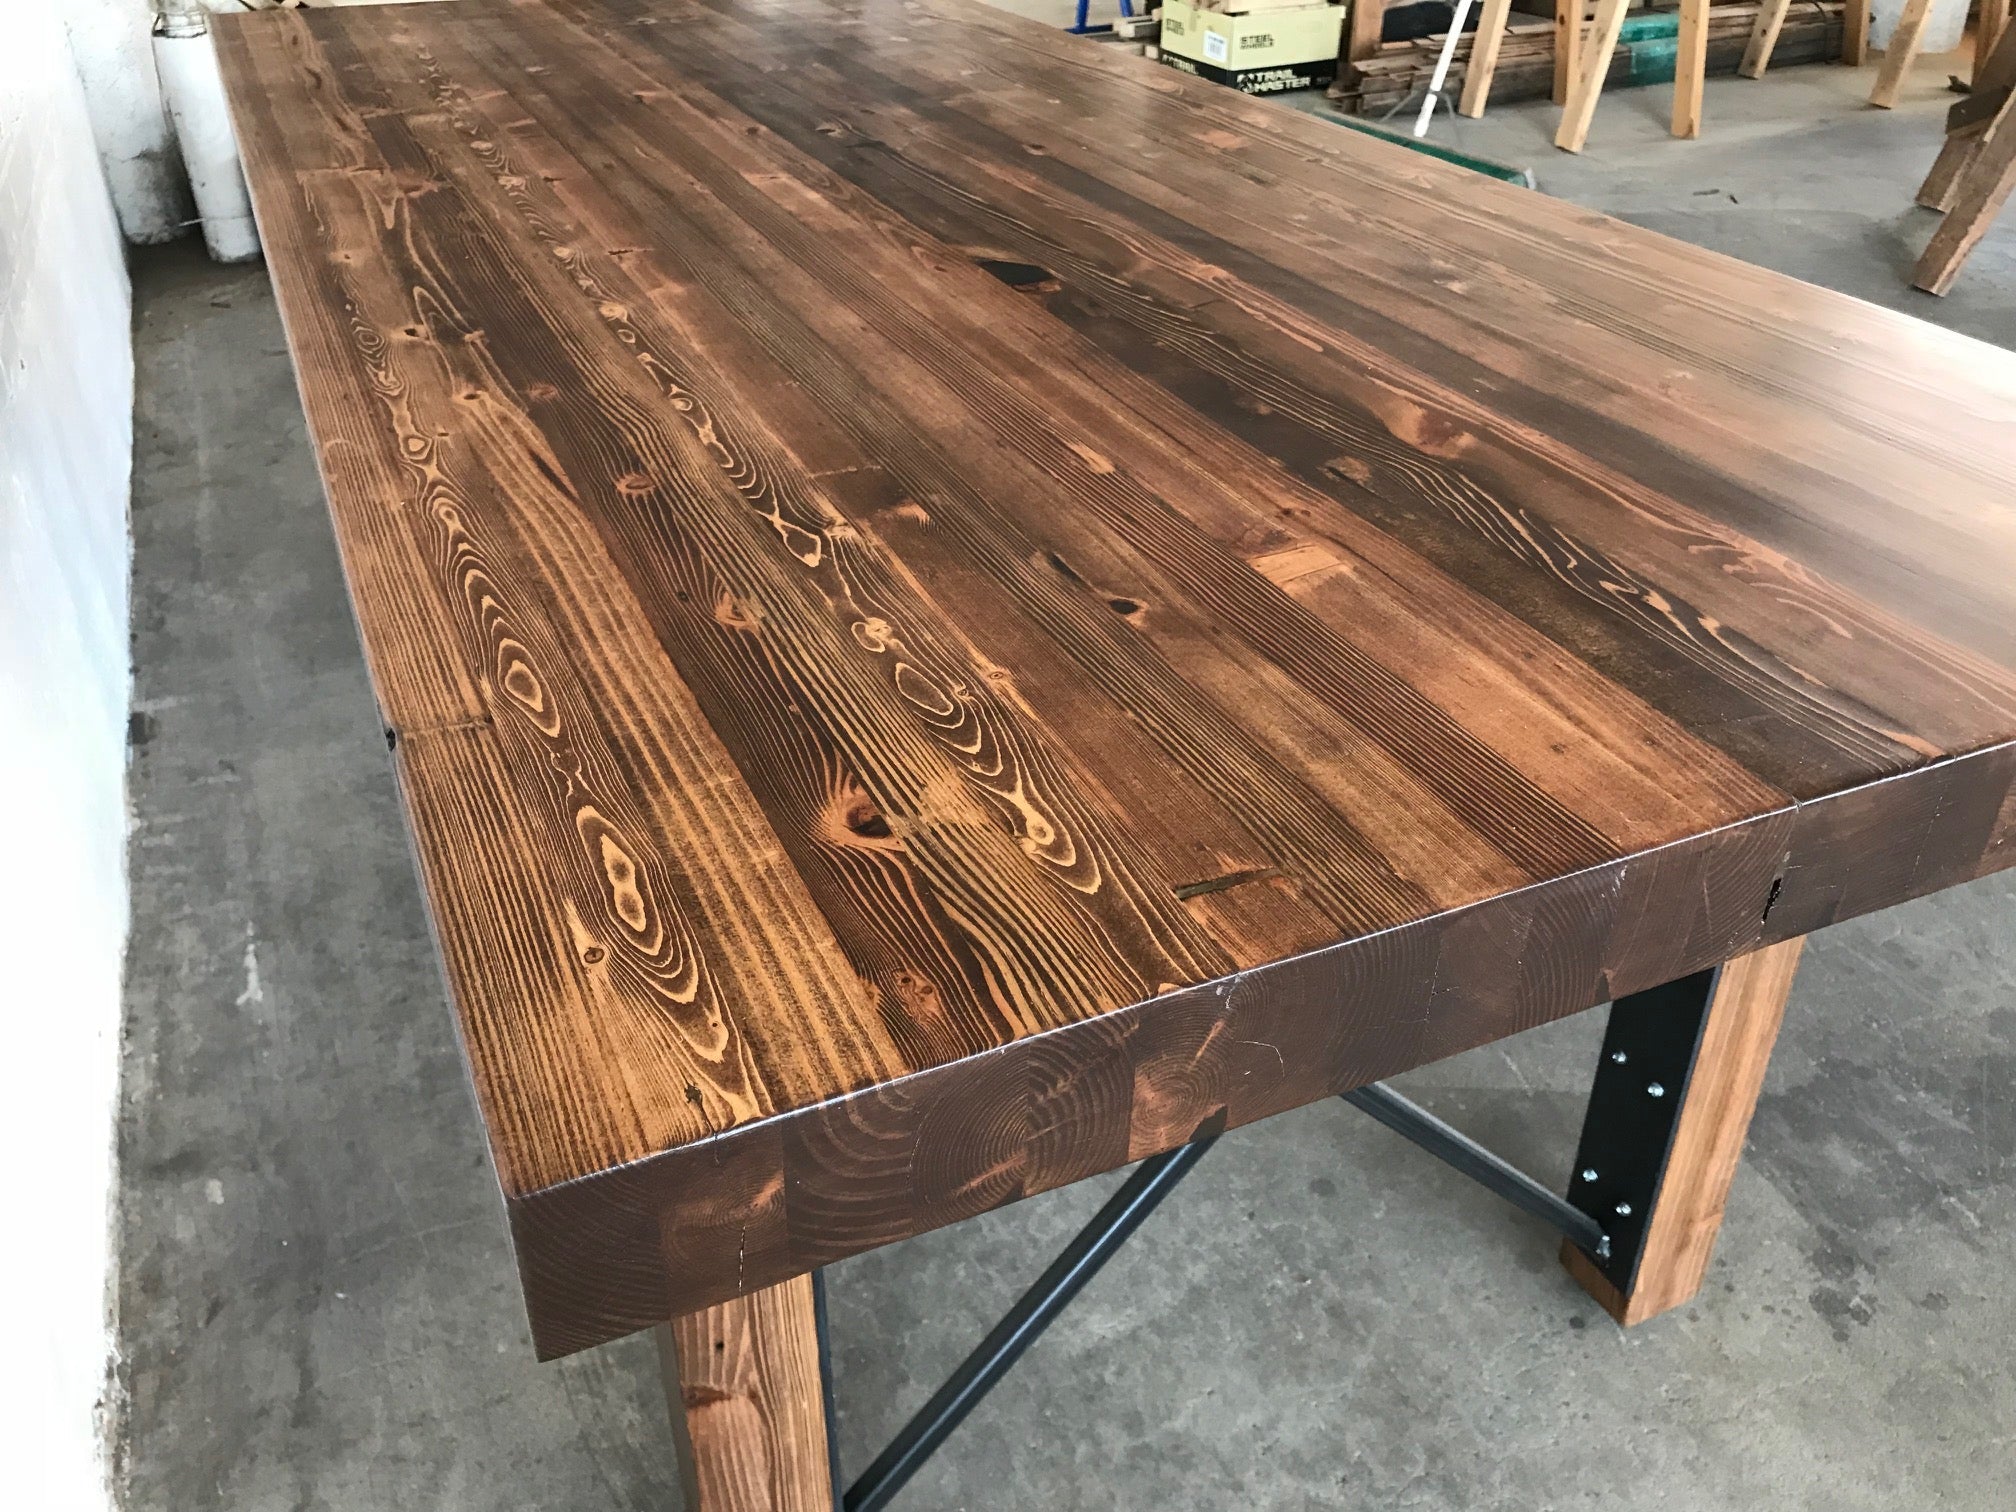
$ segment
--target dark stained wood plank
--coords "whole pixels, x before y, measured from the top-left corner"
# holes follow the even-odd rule
[[[1494,401],[1517,407],[1531,398],[1528,390],[1507,385],[1472,367],[1467,353],[1518,328],[1516,310],[1508,309],[1495,337],[1471,324],[1443,346],[1423,348],[1420,335],[1380,311],[1350,305],[1338,291],[1367,287],[1369,251],[1354,246],[1349,260],[1290,286],[1299,304],[1266,310],[1234,327],[1206,353],[1206,361],[1225,362],[1227,345],[1265,357],[1205,377],[1208,387],[1169,371],[1168,315],[1136,298],[1116,297],[1111,307],[1143,324],[1152,317],[1160,323],[1138,331],[1136,361],[1159,364],[1156,376],[1196,406],[1209,409],[1217,423],[1253,436],[1279,460],[1298,462],[1315,483],[1335,490],[1350,480],[1336,475],[1340,448],[1354,465],[1369,464],[1394,438],[1386,428],[1397,421],[1403,438],[1422,429],[1446,429],[1445,443],[1462,444],[1467,455],[1455,486],[1475,499],[1480,472],[1494,460],[1478,455],[1503,426],[1446,386],[1423,387],[1421,370],[1431,364],[1458,369],[1468,389],[1495,385]],[[1531,410],[1518,416],[1527,427],[1514,443],[1526,450],[1545,444],[1556,457],[1507,459],[1520,473],[1511,481],[1526,494],[1517,517],[1505,523],[1515,544],[1528,538],[1534,501],[1545,500],[1551,514],[1588,501],[1575,519],[1540,519],[1555,559],[1572,552],[1575,559],[1596,558],[1606,570],[1592,573],[1577,594],[1585,612],[1562,631],[1586,645],[1604,633],[1617,612],[1633,613],[1633,602],[1610,591],[1617,572],[1632,568],[1640,537],[1651,525],[1687,539],[1690,549],[1665,552],[1660,574],[1669,578],[1677,568],[1688,575],[1688,590],[1701,594],[1703,602],[1682,604],[1728,632],[1741,626],[1744,633],[1737,648],[1716,645],[1673,624],[1662,608],[1638,603],[1639,628],[1617,649],[1618,663],[1605,662],[1606,670],[1627,671],[1623,655],[1645,656],[1647,627],[1683,656],[1712,658],[1719,674],[1711,689],[1726,678],[1777,701],[1790,698],[1809,705],[1832,701],[1830,690],[1813,688],[1809,677],[1784,665],[1771,669],[1748,624],[1732,620],[1755,595],[1731,595],[1727,578],[1734,573],[1772,583],[1781,602],[1805,603],[1806,614],[1778,614],[1771,625],[1756,624],[1756,632],[1798,637],[1783,650],[1803,656],[1810,636],[1836,636],[1844,629],[1873,640],[1907,638],[1911,633],[1898,625],[1869,620],[1869,607],[1832,594],[1823,580],[1812,579],[1692,511],[1617,474],[1597,475],[1601,490],[1591,491],[1589,457],[1568,459],[1540,427],[1567,421],[1564,412]],[[947,159],[918,194],[883,170],[888,153],[848,150],[855,145],[839,124],[815,113],[790,124],[795,144],[839,167],[918,222],[938,226],[943,203],[972,208],[959,186],[1011,153],[1021,154],[1022,135],[1043,131],[1047,148],[1025,172],[1052,178],[1075,173],[1083,189],[1097,195],[1098,187],[1059,145],[1070,140],[1072,110],[1063,125],[1048,127],[1035,114],[1019,124],[1021,135],[1002,129],[981,140],[983,151]],[[1227,212],[1184,202],[1181,194],[1147,173],[1132,176],[1125,164],[1097,169],[1161,198],[1154,204],[1128,195],[1106,215],[1120,235],[1116,256],[1152,243],[1143,232],[1165,228],[1184,240],[1165,253],[1168,263],[1204,269],[1229,263],[1255,284],[1278,283],[1281,269],[1254,259],[1221,237],[1204,240],[1186,223],[1160,213],[1164,205],[1180,206],[1184,213],[1238,226],[1241,206]],[[955,77],[940,77],[928,94],[877,80],[875,103],[862,107],[877,141],[897,143],[908,156],[940,151],[941,138],[962,129],[963,113],[929,101],[958,85]],[[1427,539],[1443,551],[1476,550],[1476,524],[1489,527],[1502,510],[1487,494],[1469,514],[1450,519],[1445,507],[1381,514],[1380,521],[1390,530],[1416,532],[1439,526],[1439,536]],[[1313,305],[1336,319],[1313,335],[1341,344],[1354,334],[1338,327],[1337,319],[1362,323],[1363,334],[1348,353],[1351,362],[1324,361],[1317,386],[1288,386],[1282,370],[1308,359],[1307,343],[1282,334],[1284,329],[1309,329],[1307,308]],[[1099,218],[1099,207],[1078,198],[1064,200],[1040,199],[1019,218],[996,214],[984,229],[946,227],[943,236],[1002,238],[1033,222],[1078,233],[1088,217]],[[1784,751],[1793,730],[1780,726],[1768,748],[1751,742],[1742,753],[1752,763],[1777,761],[1776,775],[1796,791],[1809,783],[1821,791],[1831,782],[1825,752]],[[792,97],[765,86],[765,76],[744,66],[738,76],[709,77],[710,86],[771,127],[784,130],[779,117]],[[1794,727],[1820,723],[1816,738],[1825,743],[1892,743],[1880,716],[1863,733],[1827,728],[1842,721],[1870,723],[1867,709],[1855,714],[1851,694],[1847,710],[1815,709]],[[1434,302],[1397,284],[1383,290],[1389,299],[1417,299],[1422,323],[1444,323],[1443,309],[1473,305],[1481,291],[1504,281],[1502,269],[1478,268],[1479,285],[1463,284],[1464,299],[1453,304],[1436,288]],[[1943,677],[1909,655],[1858,659],[1894,680],[1889,696],[1913,697],[1928,675]],[[1186,316],[1208,309],[1222,321],[1239,316],[1200,273],[1193,287],[1182,290],[1176,302]],[[1072,320],[1084,286],[1099,282],[1098,267],[1069,266],[1061,276],[1075,286],[1051,299],[1052,309]],[[1488,556],[1466,575],[1487,591],[1533,591],[1531,579],[1495,580],[1487,569],[1504,547],[1493,541]],[[1748,708],[1730,710],[1723,725],[1710,730],[1722,738],[1740,740],[1760,723]],[[1337,387],[1355,381],[1367,392],[1361,420],[1337,413]],[[1353,497],[1355,508],[1379,507],[1390,490],[1396,505],[1407,498],[1408,478],[1385,483],[1372,500]],[[1257,202],[1243,222],[1256,228],[1242,233],[1251,242],[1272,235],[1256,218],[1266,212]],[[1720,480],[1698,476],[1673,480],[1690,493],[1727,486]],[[924,121],[923,128],[906,134],[899,129],[900,113],[892,98]],[[1082,148],[1090,166],[1112,157],[1102,144],[1086,140]],[[1239,399],[1257,389],[1268,398],[1265,412],[1256,416]],[[988,204],[1001,203],[1015,190],[1010,184],[989,183]],[[1411,348],[1421,356],[1413,371],[1393,360],[1393,353]],[[1311,414],[1322,431],[1299,446],[1297,433]],[[1126,286],[1136,287],[1159,268],[1130,269]],[[1617,494],[1624,493],[1640,513],[1626,513],[1618,526]],[[1058,261],[1055,245],[1028,247],[1028,255]],[[1671,699],[1676,678],[1648,668]],[[1103,339],[1116,346],[1126,338],[1106,323]],[[1617,393],[1631,392],[1629,376],[1619,371]],[[1647,455],[1644,435],[1629,438],[1641,456]],[[1579,440],[1587,431],[1587,415],[1576,415]],[[1659,604],[1672,604],[1673,584],[1666,584]],[[998,67],[1010,68],[1031,61],[1011,56]],[[1421,504],[1437,505],[1444,496],[1436,489]],[[2009,689],[2004,685],[1990,695],[2009,703]],[[1608,538],[1590,541],[1585,532],[1603,530]],[[1540,610],[1524,602],[1520,611],[1529,618]],[[1237,184],[1225,186],[1224,198],[1237,198]],[[965,73],[985,73],[989,65],[976,63]],[[1368,369],[1378,381],[1368,385],[1360,375]],[[1601,341],[1600,331],[1586,334],[1592,345]],[[839,147],[821,147],[835,137],[843,138]],[[1860,445],[1844,433],[1842,445]],[[683,66],[701,67],[697,56]],[[834,88],[849,87],[836,77]],[[1942,688],[1939,701],[1951,701]]]
[[[822,1264],[1585,1008],[2016,860],[2014,363],[2007,355],[954,0],[464,0],[459,6],[265,13],[220,22],[220,57],[543,1356],[754,1295]]]
[[[658,1346],[688,1509],[707,1512],[832,1512],[835,1502],[813,1278],[804,1276],[679,1318],[659,1329]]]

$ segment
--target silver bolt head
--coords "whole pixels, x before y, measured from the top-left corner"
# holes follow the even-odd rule
[[[1633,1210],[1631,1205],[1627,1202],[1621,1202],[1615,1205],[1614,1211],[1618,1217],[1629,1217]]]
[[[1628,1059],[1627,1053],[1621,1050],[1617,1050],[1612,1052],[1609,1058],[1615,1064],[1625,1064]]]
[[[1599,1172],[1594,1168],[1584,1168],[1581,1173],[1581,1180],[1586,1183],[1594,1183],[1598,1178]]]
[[[1648,1084],[1647,1089],[1648,1095],[1654,1098],[1663,1098],[1665,1091],[1663,1084],[1655,1081]]]

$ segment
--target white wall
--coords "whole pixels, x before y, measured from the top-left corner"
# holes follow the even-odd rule
[[[88,105],[91,129],[122,229],[129,238],[142,244],[169,240],[184,233],[194,213],[157,82],[151,45],[154,0],[0,0],[0,9],[55,8],[63,18]]]
[[[1920,44],[1920,57],[1950,52],[1962,46],[1971,0],[1932,0]],[[1887,48],[1903,11],[1905,0],[1872,0],[1869,41],[1871,47],[1880,50]],[[1964,78],[1969,69],[1964,66],[1959,71]],[[1933,71],[1934,79],[1941,76]]]
[[[88,128],[86,102],[52,6],[11,6],[0,55],[0,1047],[0,1147],[6,1191],[0,1230],[0,1296],[7,1300],[6,1344],[0,1352],[0,1458],[7,1484],[0,1501],[28,1512],[105,1508],[96,1413],[106,1383],[109,1245],[122,954],[126,929],[124,771],[128,689],[127,519],[132,407],[130,300],[119,233]]]

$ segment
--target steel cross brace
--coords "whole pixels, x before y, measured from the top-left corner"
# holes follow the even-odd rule
[[[1628,1294],[1637,1271],[1652,1206],[1658,1195],[1721,967],[1616,1000],[1612,1007],[1566,1200],[1381,1082],[1341,1094],[1346,1101],[1524,1211],[1554,1226],[1585,1253],[1612,1285]],[[843,1512],[873,1512],[885,1506],[1207,1151],[1219,1136],[1207,1133],[1176,1149],[1144,1161],[857,1480],[842,1493],[829,1390],[827,1408],[836,1507]],[[830,1380],[823,1285],[814,1277],[822,1378]]]
[[[835,1499],[842,1512],[874,1512],[887,1504],[929,1457],[1217,1140],[1209,1135],[1144,1161],[854,1483]],[[1375,1083],[1342,1095],[1352,1104],[1524,1210],[1548,1222],[1593,1253],[1607,1255],[1609,1242],[1596,1220],[1383,1084]],[[826,1347],[823,1290],[815,1291],[823,1363]]]

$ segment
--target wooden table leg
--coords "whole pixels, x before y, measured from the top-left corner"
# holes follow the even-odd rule
[[[1913,285],[1927,292],[1944,296],[1950,289],[1963,263],[2016,188],[2016,96],[2011,97],[1989,128],[1950,190],[1951,207],[1922,255],[1913,275]]]
[[[1571,1197],[1613,1234],[1613,1254],[1600,1261],[1569,1244],[1562,1261],[1578,1281],[1623,1325],[1638,1323],[1690,1300],[1702,1283],[1804,940],[1794,939],[1738,958],[1719,968],[1614,1004],[1571,1183]]]
[[[688,1512],[833,1512],[838,1500],[830,1448],[826,1373],[815,1276],[802,1276],[760,1292],[677,1319],[656,1331]]]

